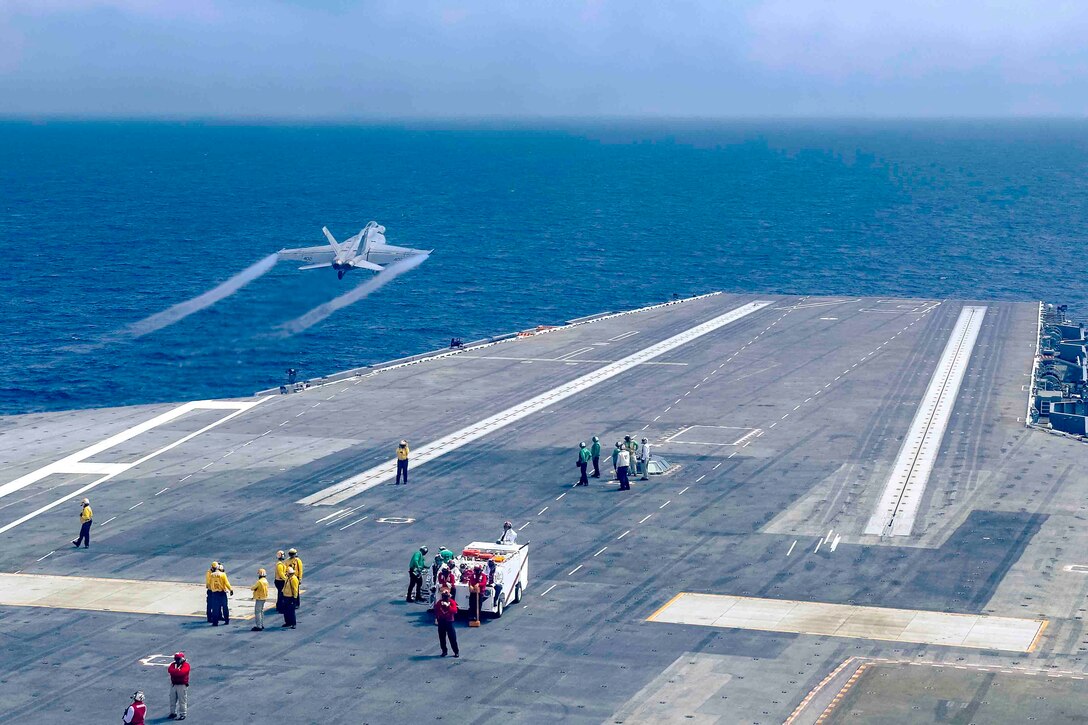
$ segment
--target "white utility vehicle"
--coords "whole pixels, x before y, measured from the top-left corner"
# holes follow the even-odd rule
[[[457,572],[473,570],[477,564],[482,565],[485,573],[491,571],[490,564],[494,563],[494,576],[490,578],[480,605],[480,613],[500,617],[508,606],[520,602],[528,583],[528,545],[511,545],[477,541],[466,546],[460,555],[452,560]],[[470,614],[470,595],[468,583],[460,581],[460,574],[454,592],[459,611]],[[432,608],[439,594],[436,582],[431,590],[430,604]]]

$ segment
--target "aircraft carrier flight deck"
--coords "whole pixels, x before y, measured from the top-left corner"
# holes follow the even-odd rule
[[[1088,450],[1080,440],[1027,426],[1041,315],[1038,303],[714,294],[595,317],[316,381],[299,393],[0,417],[0,646],[0,721],[116,722],[135,689],[145,691],[150,722],[166,721],[169,655],[182,649],[191,663],[190,722],[370,723],[548,723],[1079,722],[1088,700],[1085,596],[1088,592]],[[405,602],[409,558],[420,545],[459,551],[470,542],[496,540],[506,520],[528,547],[529,579],[520,602],[474,628],[458,622],[460,659],[440,658],[434,618],[423,604]],[[306,564],[296,630],[269,611],[265,631],[251,632],[253,573],[293,546]],[[625,435],[648,440],[662,471],[619,492],[608,454]],[[206,622],[203,574],[212,560],[224,562],[235,591],[230,625],[212,627]],[[602,476],[576,488],[578,443],[597,435],[602,443]],[[94,510],[90,549],[72,547],[84,496]],[[411,445],[410,483],[394,486],[394,450],[402,438]]]

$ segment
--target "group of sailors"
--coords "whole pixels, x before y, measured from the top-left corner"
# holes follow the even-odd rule
[[[630,475],[642,472],[642,480],[648,480],[648,472],[650,456],[650,445],[646,437],[642,437],[641,444],[627,434],[622,442],[617,441],[611,456],[615,477],[620,483],[620,490],[630,490]],[[588,477],[600,478],[600,464],[601,444],[598,436],[593,436],[591,445],[587,446],[585,442],[580,442],[576,464],[580,470],[579,486],[588,486]],[[593,467],[593,473],[588,475],[588,467],[591,462]]]
[[[276,556],[274,583],[277,591],[275,610],[285,618],[281,627],[296,629],[296,612],[300,604],[301,581],[304,567],[296,548],[291,548],[286,553],[282,550],[277,551]],[[234,592],[223,564],[214,560],[205,575],[207,595],[207,621],[217,627],[221,621],[229,625],[230,619],[229,598]],[[265,569],[260,567],[257,571],[257,581],[250,587],[254,604],[254,625],[250,631],[264,631],[264,611],[269,592]]]

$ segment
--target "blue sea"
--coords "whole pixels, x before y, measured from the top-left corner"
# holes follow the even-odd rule
[[[1088,304],[1083,265],[1088,217],[1088,122],[1036,121],[900,121],[573,122],[544,124],[248,125],[237,122],[0,122],[0,412],[10,413],[240,395],[281,383],[288,366],[309,377],[445,346],[455,336],[465,340],[713,290],[794,294],[915,296],[1068,302],[1078,312]],[[386,226],[389,243],[434,250],[428,262],[298,336],[276,336],[279,325],[367,280],[356,271],[340,282],[331,270],[300,272],[285,262],[235,295],[181,322],[136,340],[115,337],[125,326],[208,289],[281,247],[323,244],[322,225],[346,239],[373,218]]]

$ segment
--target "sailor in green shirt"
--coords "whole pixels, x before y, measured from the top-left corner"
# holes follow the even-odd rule
[[[426,556],[428,549],[426,546],[421,546],[413,555],[410,562],[409,569],[410,580],[406,600],[408,603],[413,601],[420,602],[424,601],[421,591],[423,583],[423,574],[427,567]],[[415,591],[415,595],[413,599],[413,588]]]
[[[584,486],[588,486],[587,467],[592,455],[584,442],[580,442],[578,456],[577,464],[580,470],[580,479],[577,485]]]
[[[628,435],[624,437],[625,447],[629,453],[630,463],[630,469],[629,473],[638,473],[637,453],[639,448],[638,443],[631,438],[632,437]]]
[[[598,436],[593,436],[590,451],[592,458],[593,468],[593,472],[592,476],[596,478],[600,478],[599,462],[601,451],[600,441]]]

